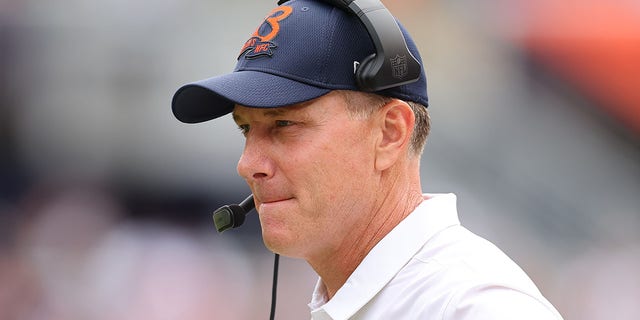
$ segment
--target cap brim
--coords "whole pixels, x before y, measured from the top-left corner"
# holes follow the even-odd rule
[[[328,93],[330,89],[316,87],[272,74],[256,71],[239,71],[215,77],[184,85],[175,93],[172,102],[172,110],[177,119],[186,123],[196,123],[210,120],[222,116],[231,112],[236,104],[258,108],[272,108],[296,104],[316,98]]]

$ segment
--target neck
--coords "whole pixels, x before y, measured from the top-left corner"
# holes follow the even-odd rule
[[[331,299],[366,256],[375,246],[384,237],[419,205],[423,200],[419,179],[419,175],[409,181],[398,174],[385,176],[392,177],[390,182],[383,174],[380,185],[387,186],[371,194],[371,200],[362,212],[357,212],[360,216],[359,223],[355,224],[349,233],[345,235],[339,246],[331,249],[320,256],[308,258],[307,261],[321,278],[327,290],[328,299]]]

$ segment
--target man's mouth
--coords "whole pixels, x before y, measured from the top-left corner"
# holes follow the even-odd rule
[[[290,197],[284,197],[282,198],[268,198],[264,200],[260,200],[260,211],[264,210],[263,209],[279,205],[294,198]]]
[[[272,204],[285,201],[292,199],[293,198],[279,198],[277,199],[267,199],[263,201],[260,202],[263,204]]]

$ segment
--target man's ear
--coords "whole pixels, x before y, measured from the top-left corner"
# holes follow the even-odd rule
[[[410,106],[405,102],[397,99],[393,99],[385,105],[378,111],[377,118],[381,138],[376,145],[376,151],[375,168],[381,171],[387,169],[397,162],[400,157],[406,157],[414,128],[415,120],[415,116]]]

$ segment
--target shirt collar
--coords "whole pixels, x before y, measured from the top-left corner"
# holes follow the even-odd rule
[[[328,315],[333,319],[347,319],[352,316],[374,297],[411,259],[424,245],[431,237],[440,231],[451,226],[460,224],[456,207],[456,196],[452,194],[424,194],[424,201],[408,216],[402,221],[373,248],[330,301],[326,302],[326,289],[320,278],[317,283],[309,306],[312,311],[312,317],[315,313]]]

